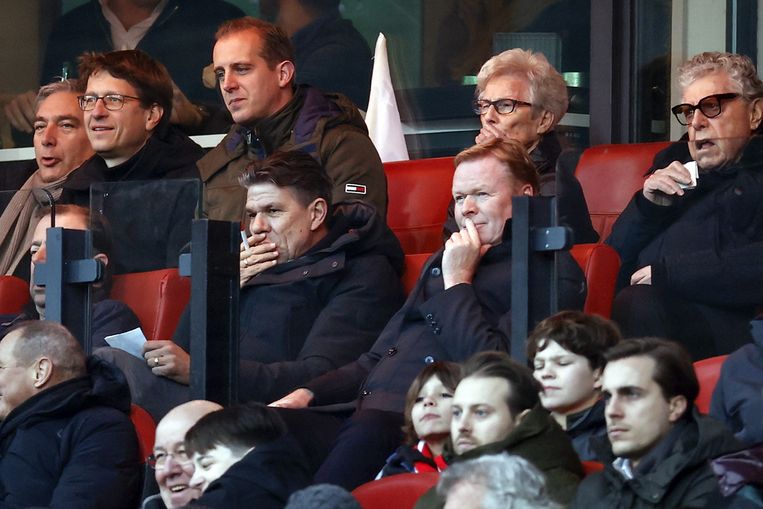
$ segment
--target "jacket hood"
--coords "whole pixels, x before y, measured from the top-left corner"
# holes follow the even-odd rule
[[[129,415],[131,407],[131,398],[128,385],[123,373],[111,363],[91,356],[87,360],[88,375],[72,379],[55,385],[32,397],[14,409],[0,425],[0,442],[13,433],[17,427],[30,426],[38,422],[58,417],[70,416],[86,408],[97,406],[113,407]]]

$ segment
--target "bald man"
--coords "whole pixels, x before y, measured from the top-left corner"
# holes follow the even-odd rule
[[[184,440],[187,431],[202,417],[214,411],[222,409],[221,405],[210,401],[200,400],[195,400],[177,406],[167,413],[157,426],[153,453],[149,462],[155,470],[155,478],[160,490],[159,494],[147,498],[144,502],[143,509],[172,509],[182,507],[201,495],[201,489],[191,487],[189,483],[194,471],[194,464],[185,452]]]

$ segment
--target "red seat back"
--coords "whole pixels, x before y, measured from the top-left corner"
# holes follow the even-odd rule
[[[190,299],[190,279],[179,276],[177,269],[162,269],[146,272],[125,274],[114,276],[111,297],[127,304],[135,313],[139,319],[145,336],[148,340],[161,339],[171,339],[182,312]]]
[[[410,473],[395,475],[361,485],[352,492],[353,496],[357,499],[363,509],[412,509],[419,498],[437,483],[439,476],[439,472],[426,472],[424,473]]]
[[[410,294],[417,282],[421,271],[426,262],[433,253],[417,253],[415,254],[405,254],[405,265],[402,280],[403,285],[406,295]]]
[[[588,476],[595,472],[604,471],[604,466],[602,463],[594,461],[581,461],[581,462],[585,476]]]
[[[637,190],[642,188],[646,170],[650,167],[656,153],[668,146],[669,142],[654,143],[603,145],[591,147],[585,150],[578,163],[575,173],[582,187],[593,225],[603,242],[608,236],[614,222]]]
[[[694,363],[694,368],[699,384],[699,393],[695,401],[695,404],[700,412],[706,414],[709,412],[713,391],[719,379],[722,365],[728,356],[722,355],[701,360]]]
[[[19,314],[30,299],[29,287],[28,283],[17,277],[3,274],[0,278],[0,314]]]
[[[572,247],[570,253],[584,272],[587,281],[588,291],[583,311],[588,314],[595,314],[610,319],[617,278],[620,267],[620,260],[616,251],[611,247],[605,244],[579,244]]]
[[[141,458],[142,462],[152,454],[155,440],[156,425],[153,419],[149,413],[141,407],[132,403],[131,408],[130,418],[135,428],[139,443]]]
[[[443,245],[442,230],[447,214],[447,208],[452,196],[451,187],[454,170],[452,157],[444,157],[386,163],[384,167],[387,180],[389,203],[388,201],[387,223],[398,238],[406,254],[435,252]]]

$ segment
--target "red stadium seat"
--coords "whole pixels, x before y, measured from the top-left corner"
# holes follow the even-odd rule
[[[4,275],[0,277],[0,314],[9,315],[19,314],[30,299],[29,286],[27,282],[17,277],[8,275]]]
[[[593,146],[585,150],[578,163],[575,173],[582,187],[594,228],[599,234],[602,242],[607,238],[616,219],[626,206],[636,191],[642,188],[646,170],[650,167],[656,153],[668,146],[668,142],[653,143],[606,145]]]
[[[722,365],[728,356],[722,355],[701,360],[694,363],[694,368],[699,384],[699,393],[695,401],[695,405],[701,413],[706,414],[709,412],[713,391],[719,379]]]
[[[437,483],[439,476],[439,472],[426,472],[424,473],[411,473],[395,475],[361,485],[352,492],[353,496],[357,499],[363,509],[412,509],[419,498]]]
[[[154,445],[155,437],[156,425],[153,419],[149,413],[141,407],[132,403],[131,408],[130,418],[135,428],[139,443],[141,459],[142,462],[152,454]]]
[[[588,292],[583,311],[588,314],[595,314],[610,319],[617,277],[620,267],[620,260],[616,251],[610,246],[603,244],[579,244],[572,247],[570,253],[584,272],[588,287]]]
[[[438,250],[443,245],[442,230],[447,214],[447,208],[451,198],[451,187],[454,170],[452,157],[445,157],[385,163],[384,167],[387,180],[389,199],[387,217],[388,224],[398,238],[406,254],[421,253],[430,253]]]
[[[125,274],[114,276],[111,297],[127,304],[135,313],[140,321],[142,330],[147,339],[171,339],[182,312],[190,299],[190,279],[179,276],[177,269],[161,269],[147,272]]]
[[[402,280],[403,285],[406,295],[410,294],[417,282],[421,271],[426,262],[433,253],[418,253],[416,254],[405,254],[405,265]]]

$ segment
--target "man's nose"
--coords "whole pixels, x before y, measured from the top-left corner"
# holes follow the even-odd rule
[[[238,87],[238,83],[233,73],[225,73],[224,77],[220,81],[220,86],[224,91],[229,92],[233,90]]]
[[[693,113],[691,122],[690,123],[691,127],[695,129],[700,129],[706,126],[708,122],[708,116],[707,118],[698,107]]]
[[[252,234],[263,233],[267,232],[270,230],[268,221],[264,218],[263,214],[256,214],[250,221],[250,230]]]
[[[469,196],[465,196],[462,201],[461,206],[462,211],[462,215],[467,216],[474,215],[477,211],[476,202],[473,197]]]
[[[487,109],[481,116],[482,123],[495,124],[498,122],[498,117],[499,115],[496,109],[495,105],[490,105]]]
[[[607,401],[605,407],[605,414],[607,418],[614,418],[618,417],[622,415],[622,408],[619,400],[615,397],[610,397]]]
[[[54,146],[56,143],[56,135],[55,137],[57,126],[52,123],[44,127],[40,135],[40,139],[43,146]]]
[[[43,243],[38,249],[38,250],[31,255],[31,261],[36,264],[43,263],[46,261],[46,249]]]
[[[548,365],[544,365],[543,367],[537,370],[541,378],[553,378],[555,375],[555,371]]]
[[[425,396],[423,402],[425,407],[426,406],[435,406],[436,403],[435,402],[434,398],[431,396]]]

